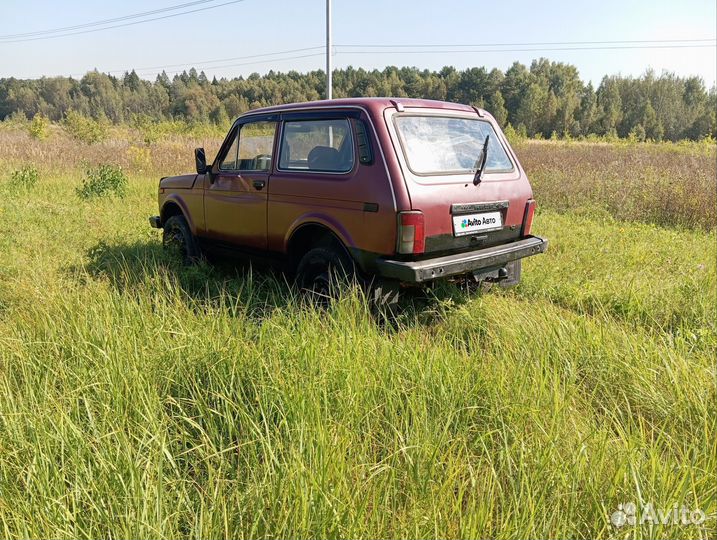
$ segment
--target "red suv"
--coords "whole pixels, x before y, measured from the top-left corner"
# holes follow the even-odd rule
[[[529,180],[494,118],[482,109],[454,103],[400,98],[355,98],[284,105],[250,111],[236,119],[213,163],[207,163],[203,149],[195,149],[197,173],[161,179],[159,186],[159,216],[150,217],[151,226],[164,229],[163,243],[178,245],[187,261],[198,258],[203,250],[224,249],[278,261],[294,273],[301,288],[325,291],[331,267],[370,281],[420,283],[453,276],[472,275],[475,279],[516,283],[520,275],[520,259],[545,251],[547,240],[530,234],[535,207]]]

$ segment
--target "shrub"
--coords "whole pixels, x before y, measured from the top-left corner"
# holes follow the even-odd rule
[[[16,110],[12,112],[9,116],[5,118],[4,122],[6,122],[15,126],[26,127],[28,123],[28,119],[23,111]]]
[[[39,178],[39,172],[33,165],[26,165],[19,169],[15,170],[11,173],[11,186],[16,189],[21,189],[26,190],[32,188],[37,182]]]
[[[47,138],[48,134],[49,122],[48,118],[44,116],[40,113],[37,112],[28,126],[28,131],[31,136],[39,140],[43,140]]]
[[[86,117],[79,113],[71,110],[67,112],[64,122],[64,127],[69,134],[75,139],[88,144],[92,144],[106,140],[108,133],[108,127],[106,122],[96,120]]]
[[[107,164],[102,164],[96,167],[87,167],[84,176],[81,187],[77,188],[77,193],[80,198],[87,199],[98,197],[105,197],[114,195],[121,198],[125,196],[127,185],[127,178],[121,167]]]
[[[158,122],[154,121],[152,118],[145,114],[137,114],[132,116],[131,122],[131,126],[139,132],[144,143],[149,146],[156,142],[160,138],[162,129]]]
[[[628,136],[628,140],[632,142],[644,142],[646,139],[646,133],[644,127],[640,124],[636,124],[630,132]]]
[[[511,144],[515,144],[519,142],[519,138],[516,131],[510,123],[509,123],[503,128],[503,132],[505,136]]]
[[[525,127],[523,124],[520,124],[517,130],[512,124],[508,123],[503,129],[503,133],[511,144],[519,144],[523,142],[527,139],[527,135]]]

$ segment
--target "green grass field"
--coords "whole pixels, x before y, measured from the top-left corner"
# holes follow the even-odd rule
[[[80,157],[112,159],[112,150],[127,144],[115,141],[80,150],[74,166],[56,138],[37,143],[3,133],[5,143],[15,137],[0,183],[0,538],[256,538],[260,537],[713,538],[717,535],[717,437],[715,367],[717,344],[717,251],[714,208],[703,204],[709,215],[692,216],[685,210],[704,203],[696,189],[683,189],[683,199],[656,216],[657,205],[627,217],[610,190],[585,191],[575,180],[561,192],[563,143],[523,144],[541,208],[533,229],[551,240],[548,253],[524,262],[522,284],[516,289],[466,293],[449,284],[435,288],[433,301],[388,321],[373,316],[358,292],[350,291],[326,313],[304,305],[279,276],[242,267],[180,267],[162,253],[158,232],[149,228],[145,217],[156,212],[156,182],[172,144],[152,148],[148,164],[131,167],[127,197],[81,200],[74,191],[81,183]],[[675,155],[683,177],[710,193],[715,191],[714,150],[637,145],[621,150],[641,157],[625,159],[624,176],[606,178],[594,172],[605,166],[604,151],[584,143],[568,145],[592,183],[605,179],[617,191],[625,180],[647,177],[645,185],[673,181],[661,166],[645,177],[644,164],[652,156]],[[610,515],[627,501],[670,509],[676,504],[704,511],[708,518],[700,525],[611,525]],[[16,187],[8,172],[29,162],[41,170],[36,186]],[[625,203],[639,206],[644,194],[633,182]],[[186,164],[191,160],[191,141],[185,141]]]

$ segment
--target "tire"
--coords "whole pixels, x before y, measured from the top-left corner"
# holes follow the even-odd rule
[[[186,220],[183,215],[173,215],[165,222],[163,230],[163,247],[166,251],[175,253],[184,265],[189,265],[197,263],[201,258],[201,252]]]
[[[296,283],[300,290],[321,305],[326,306],[336,299],[344,286],[354,280],[356,274],[353,261],[343,249],[338,247],[316,247],[308,251],[301,259],[298,265],[296,275]]]

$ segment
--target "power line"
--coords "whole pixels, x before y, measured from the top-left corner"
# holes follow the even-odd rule
[[[168,68],[179,67],[185,68],[167,72],[167,74],[175,74],[183,72],[187,68],[214,69],[262,64],[319,56],[324,53],[315,53],[296,56],[282,57],[287,54],[323,49],[323,46],[314,46],[253,55],[239,56],[219,59],[141,67],[120,69],[106,71],[102,73],[125,73],[133,70],[143,77]],[[416,54],[461,53],[519,52],[531,52],[554,51],[620,49],[645,49],[710,47],[712,45],[666,45],[632,46],[586,47],[544,48],[540,49],[532,48],[498,49],[476,50],[478,49],[408,51],[404,50],[388,51],[380,51],[366,50],[351,51],[337,50],[347,45],[336,46],[336,55],[364,54]],[[238,63],[220,64],[224,62],[230,62],[236,60],[248,60],[257,58],[265,58],[264,60]],[[81,76],[85,73],[75,73],[70,76]],[[276,58],[266,58],[272,56],[280,56]]]
[[[318,53],[313,53],[304,55],[292,56],[280,58],[271,59],[272,62],[277,62],[305,58],[320,56],[324,56],[323,51]],[[260,60],[262,61],[248,62],[238,63],[214,66],[211,66],[211,68],[225,68],[261,64],[265,64],[268,60]],[[177,70],[175,71],[165,72],[169,75],[180,73],[187,70]],[[144,73],[138,73],[138,75],[144,75],[144,76],[153,74],[156,72],[146,72]]]
[[[107,71],[103,73],[122,73],[130,71],[133,69],[138,72],[141,71],[156,70],[184,66],[189,67],[204,66],[219,62],[225,62],[281,55],[319,49],[323,49],[325,46],[310,47],[287,50],[261,54],[234,57],[219,59],[190,62],[153,66],[140,67],[129,69],[119,69]],[[266,60],[268,62],[279,59],[270,58]]]
[[[209,10],[246,1],[244,0],[231,0],[223,3],[185,11],[177,13],[135,21],[98,28],[89,29],[78,31],[59,34],[0,41],[0,44],[12,43],[51,39],[70,36],[95,32],[117,28],[130,26],[149,22],[166,19],[183,15]]]
[[[323,53],[318,53],[296,56],[273,58],[267,58],[261,61],[240,63],[239,64],[209,65],[214,63],[282,55],[291,53],[315,50],[324,48],[323,44],[322,46],[307,47],[267,53],[201,61],[151,66],[127,68],[103,71],[96,70],[103,74],[124,73],[134,71],[139,75],[147,76],[148,75],[158,73],[158,70],[165,70],[172,67],[185,67],[182,69],[166,72],[168,74],[174,74],[183,72],[188,68],[193,68],[208,69],[267,63],[277,61],[311,57],[325,54]],[[94,70],[88,70],[84,72],[69,73],[68,77],[81,77]]]
[[[707,41],[717,41],[714,37],[699,39],[626,40],[603,41],[543,42],[463,45],[457,44],[410,45],[404,44],[390,45],[374,44],[352,45],[334,45],[335,54],[421,54],[466,53],[517,52],[529,52],[587,50],[655,49],[699,48],[713,47],[713,44],[702,44]],[[168,72],[170,74],[180,73],[191,67],[214,69],[261,64],[318,56],[323,53],[317,53],[295,56],[272,58],[265,57],[280,56],[293,53],[323,49],[324,46],[314,46],[259,54],[200,61],[112,70],[103,73],[122,73],[134,70],[144,76],[155,73],[149,70],[164,70],[168,68],[179,67],[186,68]],[[647,45],[608,45],[602,46],[533,48],[533,46],[558,44],[563,45],[594,44],[616,44],[618,43],[649,44]],[[240,2],[245,0],[235,0],[221,4],[149,20],[165,18]],[[495,47],[521,44],[532,48],[485,49],[481,50],[477,47]],[[213,64],[238,60],[247,60],[257,58],[266,58],[260,61],[215,65]],[[445,49],[445,47],[476,47],[469,49]],[[359,47],[373,50],[344,50]],[[203,0],[190,4],[204,3],[217,0]],[[374,50],[396,47],[399,50]],[[419,47],[425,50],[405,50]],[[173,8],[186,7],[186,3]],[[70,75],[83,76],[83,72]],[[128,24],[139,24],[145,20]],[[168,10],[172,8],[162,8]]]
[[[143,12],[131,14],[114,18],[107,19],[70,26],[16,34],[0,35],[0,40],[35,36],[45,34],[64,32],[83,28],[108,24],[112,23],[156,14],[185,8],[200,4],[204,4],[217,1],[218,0],[197,0],[191,2]]]
[[[432,50],[410,51],[401,50],[393,51],[369,51],[337,50],[354,46],[337,44],[335,54],[399,54],[403,53],[416,54],[443,53],[522,52],[540,52],[546,50],[594,50],[632,48],[672,48],[705,47],[710,45],[656,45],[634,46],[580,47],[574,47],[539,49],[534,48],[526,49],[509,49],[505,50],[491,49],[484,51],[472,49],[460,50]],[[206,60],[160,65],[110,70],[103,73],[122,73],[134,70],[138,72],[147,72],[151,70],[161,70],[176,67],[200,67],[204,66],[209,68],[232,67],[238,64],[232,64],[228,66],[210,66],[209,64],[283,55],[320,49],[324,46],[314,46],[253,55],[241,56],[210,60]],[[648,43],[700,42],[705,40],[647,40]],[[239,65],[253,64],[284,60],[281,58],[268,58],[262,62],[252,62]],[[634,40],[616,41],[613,43],[640,43],[644,41]],[[553,42],[557,43],[612,43],[614,42]],[[385,47],[382,45],[365,45],[362,47]],[[430,45],[425,47],[435,47],[440,45]],[[313,55],[305,55],[300,57],[315,56]],[[178,73],[183,70],[179,70],[171,73]],[[457,47],[462,45],[453,45]]]
[[[533,46],[574,45],[598,45],[621,44],[627,43],[632,44],[649,43],[657,43],[661,44],[670,43],[679,43],[717,41],[717,38],[705,38],[703,39],[671,39],[649,40],[621,40],[599,41],[572,41],[548,42],[497,43],[461,44],[361,44],[354,45],[348,44],[335,45],[338,47],[347,48],[427,48],[432,47],[436,48],[459,47],[500,47]]]
[[[671,49],[694,48],[715,48],[714,44],[695,44],[693,45],[666,45],[622,46],[586,47],[566,47],[544,48],[520,48],[498,49],[450,49],[418,50],[362,50],[338,51],[338,54],[425,54],[448,53],[484,53],[507,52],[534,52],[557,51],[607,50],[642,49]]]
[[[516,49],[494,50],[481,51],[475,50],[424,51],[337,51],[336,54],[344,54],[393,53],[425,53],[448,52],[452,53],[489,52],[541,51],[546,50],[585,50],[632,48],[676,48],[705,47],[708,45],[686,45],[684,46],[660,46],[638,47],[610,47],[588,48],[564,48],[542,49]],[[280,58],[274,58],[252,62],[237,63],[211,66],[207,66],[208,69],[214,69],[261,64],[265,64],[269,62],[290,60],[304,58],[319,56],[323,56],[323,52],[303,55]],[[309,50],[313,50],[324,47],[310,47],[312,48],[298,49],[294,51]],[[185,66],[193,65],[201,67],[205,63],[197,63],[193,64],[178,64]],[[180,73],[185,70],[170,71],[168,74],[173,74]],[[144,72],[140,74],[146,76],[155,72]],[[250,58],[264,56],[268,55],[256,55],[243,58]],[[169,66],[158,66],[154,68],[145,68],[148,69],[156,69]],[[238,57],[234,59],[239,59],[243,57]]]

